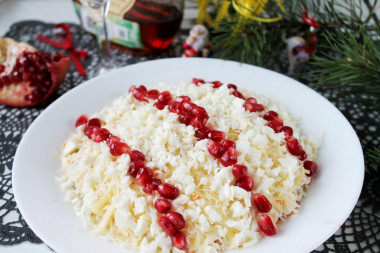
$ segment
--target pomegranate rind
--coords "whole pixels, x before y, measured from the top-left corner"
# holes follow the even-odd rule
[[[64,57],[57,61],[56,61],[50,64],[49,68],[50,74],[51,72],[52,85],[51,89],[50,89],[45,98],[46,99],[59,88],[59,87],[64,81],[66,76],[69,71],[70,67],[70,60],[68,57]]]
[[[43,102],[51,96],[59,87],[63,82],[67,73],[68,73],[70,66],[70,61],[68,57],[63,57],[59,61],[50,63],[49,69],[51,74],[52,84],[49,90],[42,99],[36,102],[28,101],[24,99],[25,95],[30,93],[32,89],[27,83],[21,82],[4,86],[0,91],[0,103],[8,106],[17,107],[29,107],[34,106]]]
[[[29,87],[28,83],[24,82],[13,83],[13,84],[3,86],[0,90],[0,103],[10,106],[15,107],[28,107],[33,106],[39,104],[43,102],[53,94],[59,87],[63,82],[69,70],[70,66],[70,61],[68,57],[63,57],[57,61],[54,61],[49,64],[49,71],[51,74],[52,84],[48,91],[40,100],[32,102],[32,101],[25,100],[25,95],[29,94],[34,88]],[[33,47],[25,43],[18,43],[12,39],[6,38],[0,38],[0,64],[7,62],[12,61],[11,57],[12,58],[16,59],[21,53],[26,52],[32,52],[37,51]],[[9,53],[13,51],[17,51],[19,55],[15,55],[11,53]],[[6,74],[10,72],[10,65],[6,70]]]

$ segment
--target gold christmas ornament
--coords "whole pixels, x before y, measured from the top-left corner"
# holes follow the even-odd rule
[[[215,18],[212,18],[210,14],[208,13],[207,8],[209,5],[211,0],[197,0],[199,12],[198,10],[197,24],[203,24],[205,23],[214,28],[218,27],[218,22],[223,18],[229,16],[228,10],[232,3],[232,5],[236,12],[245,18],[261,22],[274,22],[278,21],[282,19],[282,15],[275,17],[265,17],[261,16],[265,10],[268,0],[229,0],[215,1],[214,4],[217,11]],[[285,9],[281,1],[282,0],[274,0],[280,9],[283,14]]]
[[[232,0],[232,4],[234,8],[239,14],[248,19],[249,19],[261,22],[274,22],[278,21],[282,19],[282,15],[281,15],[277,17],[260,17],[260,16],[263,12],[268,2],[268,0]],[[281,10],[283,14],[285,10],[283,5],[282,4],[281,0],[276,0],[277,5],[278,5]]]

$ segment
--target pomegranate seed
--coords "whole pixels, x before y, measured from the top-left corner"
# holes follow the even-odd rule
[[[166,213],[170,210],[172,205],[171,206],[171,202],[165,199],[157,199],[154,204],[155,207],[158,212],[162,214],[165,213]]]
[[[282,128],[282,132],[284,132],[284,136],[285,136],[284,138],[286,141],[290,139],[293,135],[293,131],[291,127],[287,126],[285,126]]]
[[[191,119],[190,124],[191,125],[196,128],[204,128],[207,122],[208,118],[208,115],[207,118],[204,116],[199,115],[201,116],[196,116]]]
[[[148,194],[152,194],[158,187],[161,183],[161,180],[156,178],[152,178],[152,182],[147,184],[143,186],[143,191]]]
[[[181,108],[181,112],[192,112],[192,110],[196,107],[197,107],[194,103],[185,101],[185,102],[182,103]]]
[[[258,217],[257,222],[259,227],[262,232],[268,236],[272,236],[276,234],[276,229],[270,217],[266,214],[262,214]]]
[[[203,107],[196,107],[192,109],[192,114],[196,116],[202,116],[207,118],[208,120],[208,115],[206,111]]]
[[[137,100],[145,102],[150,102],[144,97],[147,95],[147,91],[146,87],[141,85],[137,88],[133,89],[132,92],[133,95]]]
[[[105,141],[111,137],[111,134],[107,129],[103,128],[97,128],[94,133],[91,139],[95,142],[98,143]]]
[[[214,81],[210,83],[214,84],[213,85],[213,88],[218,88],[223,85],[220,81]]]
[[[189,125],[191,122],[193,118],[193,116],[190,112],[186,112],[179,115],[179,121],[184,124],[187,125]]]
[[[123,154],[129,153],[130,149],[129,146],[125,143],[119,141],[115,141],[110,147],[110,151],[111,155],[116,156],[121,156]]]
[[[232,173],[236,180],[238,180],[246,176],[247,176],[247,167],[244,165],[239,164],[235,164],[232,169]]]
[[[260,104],[257,104],[253,106],[253,112],[261,112],[265,110],[265,109],[264,105]]]
[[[302,152],[298,155],[297,156],[299,159],[300,160],[302,161],[306,159],[307,158],[307,154],[303,149]]]
[[[265,113],[263,117],[265,120],[270,121],[274,119],[279,117],[278,113],[274,111],[269,111]]]
[[[193,78],[192,81],[195,85],[199,86],[199,84],[204,84],[205,82],[203,79]]]
[[[33,90],[32,94],[29,94],[30,96],[31,101],[37,101],[41,99],[42,99],[43,95],[44,97],[44,93],[41,89],[37,88],[34,90]]]
[[[310,161],[308,160],[303,163],[304,168],[310,172],[306,173],[307,174],[305,175],[310,177],[316,173],[318,169],[318,166],[316,162],[312,161]]]
[[[171,235],[172,235],[177,231],[174,224],[173,223],[168,217],[164,216],[160,218],[158,222],[161,227],[162,227],[165,232]]]
[[[163,110],[165,106],[165,104],[158,102],[156,102],[156,104],[155,102],[153,106],[159,110]]]
[[[149,90],[147,94],[147,98],[152,99],[157,99],[159,95],[159,91],[155,89],[151,89],[153,90]]]
[[[162,197],[170,199],[175,199],[177,197],[179,193],[179,189],[171,184],[163,183],[159,185],[157,190]]]
[[[257,100],[255,98],[251,97],[250,97],[246,99],[245,100],[245,101],[243,105],[243,106],[245,109],[246,110],[250,111],[253,105],[256,104],[257,104]]]
[[[169,104],[170,100],[171,102],[172,97],[169,91],[164,91],[160,93],[158,97],[158,102],[165,105]]]
[[[211,141],[211,140],[207,142],[207,148],[210,154],[216,158],[218,158],[222,157],[223,153],[223,151],[222,144],[217,142]]]
[[[130,165],[128,169],[128,173],[133,177],[136,177],[137,175],[137,174],[141,168],[145,167],[144,162],[145,161],[139,160],[134,160]]]
[[[253,179],[251,177],[247,176],[241,178],[235,183],[235,187],[236,186],[240,187],[246,190],[247,191],[251,191],[253,189],[254,183]]]
[[[148,91],[146,87],[144,85],[140,85],[137,89],[143,93],[145,95],[147,95]]]
[[[146,184],[150,184],[152,181],[153,175],[153,171],[148,167],[142,167],[144,168],[139,168],[141,169],[137,172],[136,179],[137,184],[142,185],[140,186],[145,186]]]
[[[131,162],[132,161],[140,160],[143,161],[145,160],[145,158],[144,154],[137,150],[132,150],[129,155],[130,155]]]
[[[281,132],[281,131],[283,127],[283,121],[279,118],[275,118],[271,120],[268,124],[269,128],[270,127],[277,133]]]
[[[186,102],[191,102],[191,98],[187,96],[178,96],[174,98],[174,101],[177,102],[181,103]]]
[[[87,124],[87,125],[92,126],[101,127],[101,123],[100,119],[96,118],[93,118],[89,120]]]
[[[224,153],[220,159],[222,164],[226,167],[229,166],[233,165],[237,163],[237,153],[236,148],[231,147],[225,152]]]
[[[171,238],[172,242],[172,245],[180,250],[185,250],[187,246],[186,246],[187,244],[185,236],[181,231],[178,231],[174,233]]]
[[[157,178],[153,178],[152,181],[152,183],[156,185],[158,187],[154,188],[157,189],[160,184],[162,184],[162,181],[161,180]]]
[[[264,107],[262,104],[258,104],[256,99],[252,97],[248,98],[247,98],[244,103],[243,106],[245,109],[246,110],[252,112],[259,112],[264,111],[265,108]]]
[[[133,91],[137,88],[135,87],[137,86],[133,85],[129,88],[128,92],[131,93],[132,92],[133,94]]]
[[[119,141],[120,143],[121,139],[120,138],[111,134],[109,138],[106,140],[106,144],[110,147],[114,142]]]
[[[222,144],[223,153],[229,149],[231,147],[236,148],[236,144],[234,142],[227,139],[223,139],[225,140],[222,140],[221,144]]]
[[[230,89],[237,90],[237,86],[233,84],[229,84],[226,86]]]
[[[225,137],[225,133],[221,131],[215,130],[212,130],[208,131],[207,135],[208,139],[210,139],[216,142],[218,142],[222,141]]]
[[[198,141],[207,138],[208,133],[209,129],[206,127],[202,128],[198,128],[195,132],[195,137],[196,137]]]
[[[0,65],[0,74],[5,70],[5,66],[1,64]]]
[[[254,205],[260,213],[265,213],[269,212],[272,208],[272,206],[268,199],[263,195],[259,193],[255,193],[257,194],[252,194],[251,201],[253,206]]]
[[[92,137],[99,128],[99,127],[88,125],[85,126],[83,131],[86,136],[90,139],[92,139]]]
[[[13,71],[15,72],[10,73],[11,82],[13,83],[17,83],[17,82],[21,81],[21,73],[17,71]],[[40,83],[43,79],[42,75],[40,74],[38,74],[38,81],[40,81]]]
[[[245,100],[245,98],[239,91],[235,90],[230,93],[230,94],[241,99]]]
[[[11,83],[11,81],[9,77],[10,76],[4,76],[0,78],[2,79],[1,80],[2,84],[7,85]]]
[[[169,212],[167,215],[167,216],[172,222],[175,226],[177,230],[180,230],[185,227],[185,221],[183,217],[180,213],[176,212]]]
[[[181,111],[181,103],[176,101],[173,101],[169,106],[169,111],[174,113],[179,114]]]
[[[81,114],[78,118],[75,123],[75,127],[79,127],[78,126],[87,124],[88,120],[88,119],[87,115],[83,115],[85,114],[82,115]]]
[[[296,138],[290,138],[286,143],[288,151],[293,155],[298,155],[302,153],[303,149],[302,147]]]

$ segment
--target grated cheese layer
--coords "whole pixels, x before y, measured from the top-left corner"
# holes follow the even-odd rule
[[[169,112],[167,108],[160,111],[153,107],[153,103],[140,102],[130,94],[125,94],[91,116],[101,118],[105,123],[104,127],[131,147],[144,153],[146,157],[146,165],[152,169],[156,177],[179,188],[181,194],[172,202],[173,210],[182,214],[186,221],[186,227],[182,231],[186,234],[189,252],[220,252],[232,249],[251,247],[264,235],[258,229],[256,220],[259,214],[257,210],[251,206],[250,193],[234,185],[234,179],[230,167],[223,167],[208,151],[206,146],[207,140],[197,141],[194,136],[195,128],[179,123],[177,114]],[[159,215],[152,204],[159,196],[145,194],[127,172],[130,161],[128,154],[117,157],[110,155],[108,146],[104,143],[96,143],[88,139],[83,133],[83,125],[72,133],[64,144],[61,152],[62,168],[58,178],[67,200],[91,231],[113,241],[122,247],[143,252],[182,252],[172,246],[170,237],[164,232],[158,224]],[[277,225],[288,216],[297,212],[310,180],[301,162],[287,151],[283,133],[275,133],[258,114],[245,111],[243,107],[244,101],[229,94],[230,91],[225,84],[218,89],[213,89],[211,83],[199,86],[184,81],[178,85],[172,85],[161,82],[154,87],[160,91],[169,90],[173,96],[188,95],[194,103],[205,108],[210,116],[208,123],[215,129],[225,132],[228,139],[236,142],[238,154],[238,163],[248,166],[248,175],[255,179],[253,192],[264,194],[272,204],[273,208],[268,214]],[[247,90],[239,89],[245,97],[254,97],[269,110],[277,111],[285,125],[292,127],[296,138],[300,141],[310,160],[316,160],[320,140],[315,137],[303,137],[289,113],[281,105]]]

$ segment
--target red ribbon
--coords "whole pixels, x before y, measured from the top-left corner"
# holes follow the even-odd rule
[[[64,30],[66,34],[66,36],[61,35],[63,34],[58,34],[59,38],[60,36],[61,41],[57,41],[44,36],[40,34],[37,35],[37,39],[38,39],[43,42],[62,49],[64,49],[69,52],[68,53],[71,59],[79,74],[79,75],[83,76],[87,75],[85,70],[80,60],[81,59],[85,59],[89,56],[88,55],[87,51],[81,49],[77,49],[73,47],[73,43],[70,29],[68,25],[66,24],[61,23],[56,25],[55,28],[60,28]]]
[[[315,28],[310,30],[312,30],[312,31],[309,43],[308,44],[307,48],[306,48],[309,55],[310,57],[316,50],[316,44],[317,42],[316,33],[320,26],[316,21],[314,17],[310,17],[310,18],[307,16],[308,10],[304,10],[302,13],[302,17],[305,23],[311,27]]]
[[[314,17],[309,18],[307,15],[308,11],[309,10],[304,10],[302,13],[302,17],[305,23],[309,25],[310,26],[314,27],[315,29],[319,29],[320,27],[320,26],[316,21]]]

